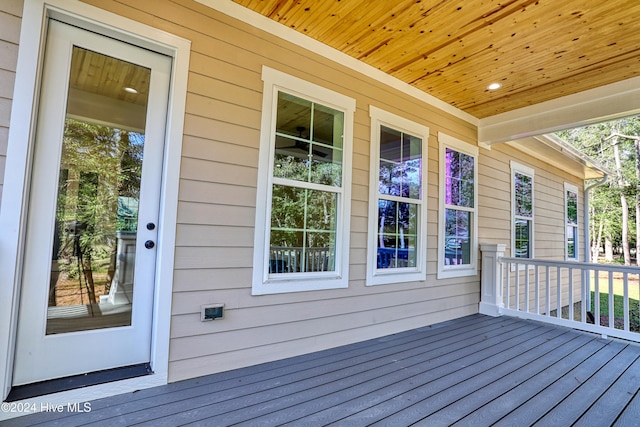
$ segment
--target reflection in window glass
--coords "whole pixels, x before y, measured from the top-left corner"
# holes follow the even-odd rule
[[[472,219],[471,212],[465,211],[460,211],[452,209],[445,209],[445,264],[448,265],[470,264],[470,243],[472,224]]]
[[[53,239],[46,328],[47,335],[126,326],[131,325],[132,297],[134,291],[135,251],[142,177],[145,136],[115,122],[132,110],[125,105],[138,105],[144,113],[147,108],[151,70],[119,59],[74,46],[72,52],[69,80],[68,100],[60,158]],[[85,111],[81,119],[75,105],[82,105],[82,93],[103,85],[108,77],[115,80],[117,75],[123,87],[131,86],[137,88],[137,93],[126,95],[126,99],[117,101],[114,94],[112,101],[123,108],[105,116],[103,110]],[[86,73],[83,63],[99,63],[111,73]],[[144,120],[138,122],[133,118],[137,128],[144,129]]]
[[[380,194],[417,199],[421,199],[422,163],[422,139],[381,126],[380,137],[380,162],[379,169],[380,173],[379,188]]]
[[[474,159],[472,156],[447,148],[445,155],[446,160],[445,174],[445,203],[449,205],[468,207],[474,207]]]
[[[531,217],[532,215],[532,177],[516,172],[515,177],[515,212],[516,216]]]
[[[337,197],[335,193],[278,185],[274,185],[272,196],[271,236],[270,234],[272,264],[270,268],[272,273],[289,273],[296,272],[329,271],[334,269]]]
[[[344,130],[344,113],[295,96],[280,92],[278,96],[278,107],[276,123],[275,145],[271,207],[269,274],[335,271],[336,237],[339,194],[336,189],[342,186],[342,141]]]
[[[377,268],[385,268],[416,267],[416,256],[415,245],[417,237],[417,230],[418,208],[415,204],[383,200],[379,200],[378,205],[378,249]]]
[[[567,226],[567,258],[572,259],[577,259],[576,247],[577,235],[577,231],[576,227],[571,226]]]
[[[344,117],[344,113],[327,107],[280,92],[278,98],[278,109],[275,141],[274,176],[293,180],[326,185],[341,186],[342,176],[342,144]]]
[[[514,237],[515,251],[514,256],[521,258],[532,258],[532,240],[533,208],[533,177],[516,171],[514,174]]]
[[[578,204],[577,199],[578,197],[577,192],[571,189],[567,189],[565,192],[566,202],[566,250],[568,259],[577,259],[578,257],[577,251],[578,231]]]
[[[380,126],[380,144],[378,198],[377,269],[410,268],[417,267],[417,255],[418,227],[420,211],[419,202],[422,196],[422,139],[384,126]]]
[[[475,160],[473,156],[449,148],[445,148],[445,155],[444,184],[445,210],[444,265],[463,265],[471,263],[470,245],[473,227],[472,214],[475,208],[474,180],[475,174]]]
[[[530,221],[522,219],[515,219],[515,257],[526,258],[530,258]]]

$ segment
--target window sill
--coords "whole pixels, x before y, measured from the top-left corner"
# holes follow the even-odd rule
[[[393,271],[377,270],[377,272],[367,277],[366,286],[373,286],[411,282],[421,282],[426,280],[426,273],[411,269],[410,271]]]
[[[474,276],[478,276],[478,269],[474,266],[464,266],[466,267],[452,268],[442,269],[438,270],[437,275],[437,279],[444,279],[460,277]]]
[[[347,279],[333,275],[329,278],[320,278],[316,277],[312,278],[284,278],[270,279],[265,282],[259,283],[254,283],[252,287],[252,295],[263,295],[287,293],[324,290],[339,289],[347,289],[349,284]]]

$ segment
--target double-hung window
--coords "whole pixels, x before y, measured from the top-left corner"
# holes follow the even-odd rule
[[[264,90],[258,185],[254,257],[253,294],[264,294],[348,287],[348,265],[351,146],[355,101],[343,95],[264,66],[263,71]]]
[[[478,148],[458,139],[439,132],[440,156],[440,199],[439,222],[438,278],[443,278],[467,276],[477,274],[477,254],[478,250],[477,237],[477,168]]]
[[[576,186],[568,183],[564,183],[565,203],[566,240],[566,259],[577,261],[579,257],[578,248],[578,190]]]
[[[375,107],[370,106],[371,124],[371,145],[369,231],[367,273],[367,285],[373,285],[424,280],[426,279],[426,165],[429,128]]]
[[[534,170],[528,167],[511,161],[512,183],[512,204],[513,222],[512,245],[512,253],[515,258],[533,258],[534,214]]]

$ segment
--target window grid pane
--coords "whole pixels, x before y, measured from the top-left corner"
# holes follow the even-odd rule
[[[441,238],[443,254],[441,260],[442,267],[453,268],[469,266],[473,263],[472,244],[474,240],[475,200],[475,156],[467,154],[450,147],[445,147],[442,169],[444,177],[443,191],[444,201],[444,234]]]
[[[566,190],[566,215],[567,229],[566,233],[567,239],[566,243],[567,247],[567,258],[572,259],[577,259],[577,239],[578,231],[577,224],[578,226],[577,203],[577,195],[576,191]]]
[[[328,192],[278,185],[273,185],[270,243],[271,252],[270,273],[285,273],[319,271],[333,271],[335,267],[336,233],[337,193]]]
[[[451,149],[447,148],[445,152],[445,204],[455,206],[474,207],[475,202],[474,185],[474,157]]]
[[[344,113],[285,93],[279,92],[278,97],[278,111],[276,121],[276,131],[274,165],[274,176],[277,177],[318,184],[342,187],[342,141],[344,130]]]
[[[531,227],[531,221],[523,219],[515,219],[515,257],[520,258],[530,258]]]
[[[379,196],[378,203],[377,258],[376,269],[382,269],[405,268],[409,267],[414,268],[418,265],[417,260],[418,225],[420,212],[420,205],[409,200],[420,200],[422,196],[422,139],[384,126],[380,126],[380,146],[378,192]],[[388,195],[407,200],[407,202],[389,200]]]
[[[515,175],[515,215],[520,217],[531,218],[533,217],[533,198],[532,194],[533,188],[533,182],[532,177],[516,172]]]
[[[421,199],[422,193],[421,189],[422,175],[422,139],[386,127],[381,125],[380,134],[379,184],[379,194],[414,199]]]
[[[461,265],[470,264],[471,260],[470,245],[473,225],[472,212],[453,209],[445,209],[445,265]]]
[[[341,196],[344,122],[343,112],[279,91],[277,105],[273,176],[269,241],[270,252],[268,270],[270,274],[301,273],[336,271],[337,222],[339,201]]]
[[[571,191],[567,191],[567,223],[570,224],[577,225],[578,221],[577,216],[577,194]]]
[[[567,257],[573,259],[577,258],[576,248],[577,236],[577,227],[573,226],[567,226]]]
[[[514,241],[513,256],[519,258],[532,258],[533,242],[533,175],[524,173],[518,170],[513,170],[513,209],[514,231],[513,229]]]
[[[386,200],[378,200],[377,267],[379,269],[413,267],[417,266],[417,224],[419,216],[419,205],[412,203],[405,203]]]

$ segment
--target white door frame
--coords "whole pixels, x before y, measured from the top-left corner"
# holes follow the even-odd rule
[[[155,303],[153,313],[151,364],[154,374],[148,376],[99,385],[28,400],[38,406],[41,401],[64,404],[83,401],[167,383],[171,305],[180,164],[190,48],[190,42],[184,39],[74,0],[24,0],[24,5],[7,152],[7,156],[0,214],[0,331],[0,386],[2,401],[8,395],[11,385],[20,289],[20,277],[28,198],[28,181],[32,156],[41,64],[47,22],[50,17],[140,46],[173,57],[167,120],[158,234],[158,261],[156,267]],[[11,415],[0,412],[0,420]]]
[[[29,209],[23,262],[16,348],[13,369],[13,385],[22,385],[50,379],[149,362],[157,248],[146,248],[143,242],[148,239],[155,243],[158,228],[148,229],[144,224],[157,222],[164,153],[167,104],[172,61],[169,57],[54,20],[49,20],[40,98],[47,101],[40,103],[32,167]],[[139,73],[148,73],[149,85],[146,109],[146,123],[138,123],[139,128],[144,127],[144,140],[139,189],[137,241],[130,249],[133,264],[128,265],[132,277],[119,285],[116,278],[110,290],[131,284],[131,295],[122,299],[130,303],[130,320],[125,327],[107,327],[81,331],[68,324],[72,333],[49,333],[48,325],[58,322],[54,313],[50,319],[51,309],[50,296],[43,284],[51,281],[51,270],[56,262],[49,262],[55,238],[56,206],[61,206],[57,194],[62,169],[69,168],[69,179],[82,181],[83,167],[75,168],[64,161],[65,133],[69,116],[88,123],[102,120],[110,129],[118,129],[121,122],[91,111],[74,111],[65,107],[74,103],[75,95],[69,92],[69,82],[87,77],[74,75],[72,64],[80,58],[75,48],[92,51],[100,58],[111,58],[134,65]],[[96,307],[97,311],[108,310],[117,301],[103,302],[101,297]],[[128,245],[118,239],[117,247],[121,250]],[[70,186],[69,194],[74,194],[74,185]],[[63,243],[65,238],[62,232],[60,239]],[[108,323],[110,315],[102,319]]]

